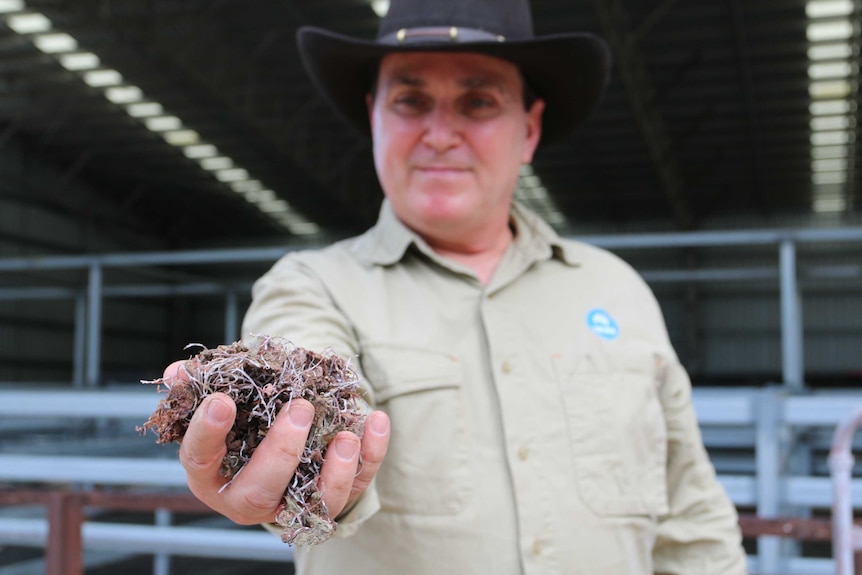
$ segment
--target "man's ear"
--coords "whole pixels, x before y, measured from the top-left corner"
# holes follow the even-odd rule
[[[531,162],[535,151],[541,138],[543,112],[545,107],[545,102],[541,99],[536,99],[526,114],[526,135],[521,162],[526,164]]]

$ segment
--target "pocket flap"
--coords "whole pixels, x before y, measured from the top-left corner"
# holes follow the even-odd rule
[[[456,356],[442,351],[414,347],[400,344],[378,343],[366,343],[362,345],[361,365],[367,380],[373,389],[377,402],[384,402],[394,397],[415,392],[441,388],[456,388],[461,386],[463,375],[460,362]]]

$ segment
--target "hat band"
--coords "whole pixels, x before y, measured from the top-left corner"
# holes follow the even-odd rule
[[[461,43],[484,42],[505,42],[504,36],[477,29],[458,27],[426,27],[402,28],[397,31],[383,36],[376,41],[381,44],[398,45],[433,42]]]

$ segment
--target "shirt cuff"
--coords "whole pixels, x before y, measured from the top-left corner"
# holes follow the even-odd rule
[[[355,534],[361,525],[375,514],[381,508],[374,479],[366,490],[366,491],[353,502],[335,519],[337,526],[333,535],[335,537],[345,538]],[[265,523],[261,525],[268,531],[276,536],[281,537],[283,530],[280,526],[274,523]]]
[[[345,538],[351,536],[356,533],[360,526],[380,510],[380,503],[378,494],[376,488],[375,480],[372,480],[366,491],[362,494],[336,518],[337,527],[334,534],[335,537]]]

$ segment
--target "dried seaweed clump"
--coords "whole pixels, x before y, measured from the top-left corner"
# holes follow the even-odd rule
[[[226,439],[227,452],[221,468],[222,475],[229,480],[239,474],[269,429],[282,406],[295,398],[307,399],[315,407],[315,416],[298,468],[284,495],[284,504],[275,518],[275,523],[283,528],[283,542],[299,545],[314,545],[326,541],[337,527],[324,505],[318,483],[325,448],[339,431],[348,430],[362,436],[365,417],[356,374],[343,359],[332,353],[319,354],[293,345],[283,340],[262,336],[248,347],[240,342],[204,350],[183,364],[188,381],[158,379],[144,382],[164,385],[169,393],[140,430],[152,429],[158,434],[157,443],[181,442],[194,412],[204,398],[215,392],[223,392],[233,399],[237,407],[236,420]]]

